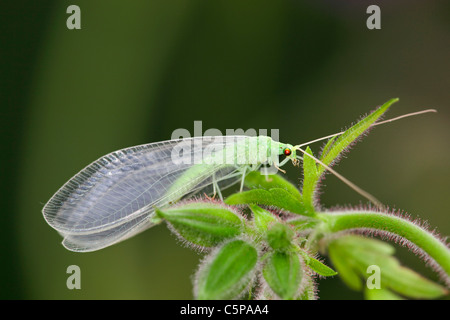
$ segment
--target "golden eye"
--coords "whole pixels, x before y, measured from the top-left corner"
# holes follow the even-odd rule
[[[287,156],[291,155],[292,153],[291,149],[287,148],[284,149],[284,154]]]

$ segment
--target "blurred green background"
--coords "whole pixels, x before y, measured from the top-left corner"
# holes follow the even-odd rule
[[[27,0],[0,4],[0,38],[1,168],[0,297],[6,299],[192,299],[191,277],[202,256],[182,246],[163,224],[121,243],[94,253],[78,254],[63,249],[60,236],[43,220],[41,209],[57,189],[79,170],[102,155],[124,147],[168,139],[174,129],[185,128],[193,132],[193,120],[203,120],[203,129],[279,129],[281,141],[297,144],[339,131],[390,98],[401,98],[387,115],[391,117],[426,108],[436,108],[439,112],[380,126],[353,149],[337,168],[339,172],[392,207],[403,209],[414,217],[420,216],[444,235],[450,235],[449,201],[450,119],[450,1],[268,1],[215,1],[185,0],[157,1],[85,1]],[[332,176],[328,175],[321,198],[325,207],[364,202],[360,197]],[[320,298],[325,299],[358,299],[363,296],[346,288],[338,278],[320,281]],[[403,248],[398,248],[398,257],[402,262],[432,279],[437,278],[423,262]],[[366,9],[371,3],[381,6],[382,30],[368,30]],[[66,9],[71,3],[81,7],[82,30],[68,30]],[[81,267],[81,290],[68,290],[66,268],[73,263]],[[288,164],[288,177],[298,184],[302,172]],[[321,144],[312,146],[317,153]]]

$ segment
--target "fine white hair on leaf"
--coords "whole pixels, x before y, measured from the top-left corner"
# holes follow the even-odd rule
[[[200,203],[198,204],[204,203],[220,205],[224,209],[226,209],[233,213],[242,221],[246,220],[245,219],[240,210],[234,206],[230,206],[221,201],[209,198],[203,198],[199,196],[194,197],[189,199],[183,200],[175,204],[169,208],[173,209],[180,208],[188,204],[193,203]],[[185,239],[175,227],[168,221],[166,221],[167,226],[170,231],[175,235],[179,243],[184,247],[189,248],[199,253],[206,253],[211,252],[213,247],[208,247],[199,245],[191,242]]]
[[[306,290],[310,291],[307,294],[313,298],[309,300],[317,300],[318,298],[318,292],[319,292],[317,280],[316,279],[318,278],[316,273],[312,272],[313,271],[309,268],[303,268],[304,272],[301,283],[300,282],[299,291],[300,295],[304,294]]]
[[[241,240],[252,245],[256,249],[258,256],[257,262],[255,268],[246,276],[240,281],[248,281],[248,283],[242,291],[238,295],[233,298],[234,300],[238,299],[244,295],[254,284],[257,273],[257,268],[260,258],[260,250],[257,249],[261,246],[252,241],[252,239],[247,235],[243,235],[233,238],[227,239],[220,244],[212,248],[210,252],[201,259],[199,266],[192,278],[194,295],[195,297],[199,290],[199,284],[201,275],[204,274],[205,270],[211,263],[219,253],[224,246],[229,243],[237,240]]]
[[[409,240],[392,232],[371,228],[353,228],[347,230],[341,231],[331,234],[326,235],[320,242],[321,252],[325,252],[329,242],[348,234],[358,234],[364,236],[375,237],[375,236],[387,241],[393,242],[406,248],[425,262],[425,265],[429,267],[438,274],[439,278],[450,288],[450,278],[438,263],[426,252],[417,245]],[[434,229],[430,231],[428,223],[418,218],[413,218],[408,214],[400,210],[388,209],[383,211],[372,208],[370,209],[366,206],[359,206],[361,207],[345,208],[346,213],[358,212],[363,213],[374,213],[392,216],[408,221],[430,234],[449,249],[450,246],[447,242],[447,237],[443,237]],[[339,211],[342,212],[342,207],[335,207],[326,212],[332,214]]]

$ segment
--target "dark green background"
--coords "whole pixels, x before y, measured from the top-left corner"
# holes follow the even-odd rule
[[[450,234],[449,193],[450,10],[449,1],[196,1],[192,0],[150,1],[57,1],[44,0],[1,3],[0,8],[0,85],[1,131],[0,290],[0,298],[51,299],[132,299],[192,299],[191,277],[201,256],[183,247],[162,224],[122,243],[94,253],[78,254],[67,251],[60,245],[61,237],[45,223],[41,213],[42,206],[60,186],[88,163],[111,151],[134,145],[168,139],[175,128],[185,128],[193,132],[193,120],[203,120],[203,128],[279,129],[281,141],[296,144],[336,132],[392,97],[401,98],[387,116],[391,117],[425,108],[436,108],[439,112],[378,127],[345,158],[336,170],[390,206],[403,209],[414,217],[423,217],[444,235]],[[366,202],[332,176],[328,175],[321,199],[326,207]],[[324,299],[362,298],[360,294],[349,291],[338,278],[320,281],[320,296]],[[82,267],[82,289],[71,291],[66,288],[66,267],[72,264]],[[382,12],[382,30],[366,29],[366,7],[371,4],[379,4]],[[403,248],[398,251],[402,262],[434,279],[434,274],[416,257]],[[82,30],[68,30],[66,9],[69,4],[79,4],[82,15]],[[288,177],[297,184],[301,176],[300,170],[287,164]],[[321,148],[318,143],[312,148],[316,152]]]

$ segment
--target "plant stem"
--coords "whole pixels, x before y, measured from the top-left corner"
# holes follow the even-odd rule
[[[385,214],[377,212],[335,212],[331,213],[321,213],[320,216],[325,222],[327,227],[327,231],[332,232],[337,232],[352,229],[364,228],[388,232],[403,238],[409,241],[418,247],[435,260],[437,264],[441,266],[448,276],[450,276],[450,251],[446,245],[428,231],[410,221],[391,214]]]

